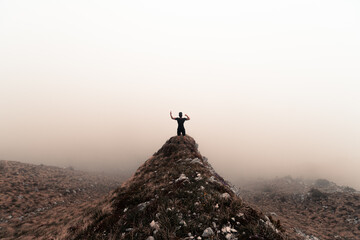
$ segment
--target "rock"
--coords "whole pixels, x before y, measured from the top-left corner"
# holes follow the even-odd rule
[[[209,227],[207,228],[203,231],[202,237],[209,237],[214,235],[214,233],[212,229],[212,228]]]
[[[150,236],[145,240],[154,240],[156,239],[152,236]]]
[[[161,229],[160,228],[159,224],[153,220],[150,224],[151,227],[157,230]]]
[[[230,195],[227,193],[223,193],[221,196],[221,198],[226,199],[230,199]]]
[[[183,220],[181,220],[180,223],[181,225],[186,226],[187,226],[186,222]]]
[[[187,176],[186,175],[182,173],[179,178],[174,181],[177,182],[182,181],[189,180]]]
[[[203,164],[199,158],[196,158],[192,160],[191,163],[197,163],[201,165],[203,165]]]
[[[146,202],[138,204],[139,210],[141,211],[145,209],[150,203],[149,201]]]
[[[231,233],[227,233],[229,234],[226,234],[225,238],[228,240],[233,240],[234,238],[232,234]]]
[[[196,178],[194,179],[197,181],[202,180],[201,174],[199,173],[198,173]]]

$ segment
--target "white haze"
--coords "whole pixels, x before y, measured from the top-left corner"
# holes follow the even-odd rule
[[[243,177],[270,177],[287,175],[329,179],[338,183],[360,188],[360,70],[360,1],[117,1],[12,1],[0,1],[0,159],[63,166],[73,166],[79,169],[104,171],[131,172],[162,146],[165,141],[176,133],[176,122],[169,119],[169,111],[186,113],[192,118],[185,125],[188,134],[198,142],[202,153],[225,178],[235,181]]]

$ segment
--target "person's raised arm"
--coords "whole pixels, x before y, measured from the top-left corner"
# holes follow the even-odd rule
[[[185,115],[187,118],[187,120],[190,120],[190,118],[186,113]]]
[[[171,119],[176,120],[172,115],[172,112],[170,110],[170,115]]]

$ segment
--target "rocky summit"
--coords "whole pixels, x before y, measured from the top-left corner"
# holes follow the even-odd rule
[[[255,210],[241,200],[232,186],[214,171],[207,159],[201,155],[194,139],[189,136],[171,138],[151,157],[136,171],[134,175],[101,201],[94,207],[90,208],[70,226],[64,239],[139,239],[143,240],[166,239],[223,239],[227,240],[236,239],[286,239],[279,223]]]

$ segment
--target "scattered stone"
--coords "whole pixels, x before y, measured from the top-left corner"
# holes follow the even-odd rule
[[[181,225],[186,226],[187,226],[186,222],[183,220],[181,220],[180,223]]]
[[[149,201],[142,203],[138,204],[138,207],[140,211],[142,211],[151,203]]]
[[[231,232],[231,228],[228,226],[226,226],[221,229],[221,230],[223,233],[227,233]]]
[[[198,158],[196,158],[192,160],[191,163],[197,163],[201,165],[203,165],[202,161]]]
[[[154,230],[159,230],[160,228],[159,224],[153,220],[152,221],[150,224],[151,228],[156,229]]]
[[[228,240],[233,240],[234,239],[232,234],[231,233],[227,233],[229,234],[226,234],[225,238]]]
[[[194,179],[197,181],[202,180],[201,174],[199,173],[198,173],[196,178]]]
[[[184,181],[189,180],[189,179],[186,175],[182,173],[179,178],[175,180],[175,182]]]
[[[209,237],[214,235],[214,233],[212,229],[212,228],[209,227],[207,228],[203,231],[202,237]]]
[[[230,199],[231,196],[227,193],[223,193],[221,196],[221,198],[226,199]]]

